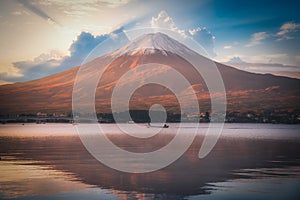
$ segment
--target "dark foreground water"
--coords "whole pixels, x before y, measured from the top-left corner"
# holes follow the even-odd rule
[[[198,136],[188,151],[178,160],[169,166],[154,172],[142,174],[123,173],[110,168],[95,160],[85,149],[71,124],[8,124],[0,126],[0,199],[101,199],[212,199],[300,199],[300,125],[235,124],[226,124],[221,137],[212,152],[204,159],[198,159],[198,152],[202,142],[203,136]],[[114,135],[109,136],[113,142],[124,149],[136,152],[142,152],[154,150],[162,146],[172,139],[172,134],[167,134],[154,138],[148,142],[144,140],[133,140],[122,135]],[[206,124],[201,124],[201,131],[205,132]],[[187,130],[192,129],[193,125],[187,124]],[[112,159],[121,159],[112,155]],[[110,125],[105,125],[108,130]],[[177,125],[171,123],[171,127]]]

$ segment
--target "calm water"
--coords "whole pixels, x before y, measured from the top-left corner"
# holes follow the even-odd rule
[[[212,152],[204,159],[198,159],[198,153],[203,137],[200,133],[188,151],[178,160],[169,166],[155,172],[140,174],[123,173],[109,168],[95,160],[85,149],[75,131],[74,125],[68,124],[6,124],[0,126],[0,199],[121,199],[235,199],[300,199],[300,125],[240,124],[226,124],[221,137]],[[169,142],[173,137],[172,133],[153,137],[148,141],[141,139],[133,139],[123,135],[114,134],[109,136],[114,143],[124,149],[136,152],[143,152],[152,151],[160,148]],[[207,124],[201,124],[200,132],[205,132]],[[186,131],[193,129],[193,124],[187,124]],[[178,124],[171,124],[170,132]],[[108,131],[111,125],[104,125]],[[112,159],[122,159],[113,155]]]

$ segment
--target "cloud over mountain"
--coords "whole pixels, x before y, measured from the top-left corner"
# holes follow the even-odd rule
[[[152,27],[155,28],[157,27],[162,28],[170,29],[171,30],[179,33],[182,37],[186,37],[185,30],[179,29],[175,23],[174,22],[172,18],[168,15],[166,11],[162,10],[158,15],[157,17],[152,17],[151,24]]]
[[[110,38],[113,39],[109,47],[103,48],[98,52],[98,56],[100,56],[116,49],[128,42],[129,40],[123,31],[123,28],[119,28],[111,33],[96,36],[88,32],[81,32],[69,47],[69,55],[65,55],[57,50],[53,50],[48,53],[44,53],[31,60],[13,62],[10,71],[14,73],[4,72],[0,73],[0,80],[3,82],[19,82],[31,80],[39,78],[67,70],[73,67],[79,66],[93,49],[104,41]],[[179,33],[183,39],[187,37],[191,37],[205,49],[209,56],[213,57],[216,55],[214,51],[214,42],[215,38],[207,28],[202,28],[198,27],[194,29],[184,30],[178,27],[175,23],[173,19],[169,16],[167,12],[163,10],[158,15],[151,18],[151,25],[153,28],[157,27],[169,29]]]
[[[203,46],[205,50],[206,50],[209,55],[209,56],[213,57],[217,55],[216,54],[214,51],[214,45],[215,37],[206,27],[202,28],[199,27],[195,29],[190,29],[188,32],[189,36],[190,36],[195,40],[202,46]]]
[[[158,17],[152,17],[151,24],[151,26],[155,29],[156,27],[169,29],[173,31],[178,32],[183,38],[190,37],[192,38],[202,46],[211,57],[213,57],[217,55],[214,51],[214,46],[215,36],[205,27],[198,27],[193,29],[185,30],[180,28],[175,24],[174,20],[170,17],[166,11],[162,10],[157,16]]]
[[[1,80],[8,82],[15,82],[26,81],[44,77],[53,74],[64,71],[71,68],[81,65],[84,60],[89,53],[98,45],[104,41],[110,38],[117,37],[121,38],[123,42],[120,42],[120,40],[116,40],[113,47],[111,47],[115,49],[127,42],[128,40],[122,31],[123,31],[123,28],[119,28],[111,33],[95,36],[90,33],[86,32],[81,32],[73,42],[70,46],[69,51],[71,55],[65,56],[60,51],[53,50],[48,53],[44,53],[32,60],[26,61],[20,61],[12,63],[13,65],[13,69],[18,73],[0,73]],[[102,51],[103,54],[108,52]]]

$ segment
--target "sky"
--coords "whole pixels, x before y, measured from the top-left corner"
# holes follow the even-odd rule
[[[243,68],[240,63],[253,63],[247,66],[247,70],[262,73],[271,73],[300,78],[300,14],[299,9],[300,5],[299,1],[287,1],[253,0],[249,1],[231,0],[108,0],[81,0],[76,1],[66,0],[1,0],[0,8],[0,84],[26,81],[39,78],[78,66],[84,59],[98,44],[115,35],[132,29],[144,27],[158,27],[170,29],[180,34],[183,38],[190,37],[203,46],[211,58],[219,62],[239,63],[236,67]]]

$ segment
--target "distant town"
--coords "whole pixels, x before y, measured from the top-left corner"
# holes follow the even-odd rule
[[[287,111],[275,110],[264,110],[266,111],[258,112],[251,111],[243,112],[227,112],[225,118],[225,123],[263,123],[286,124],[300,124],[300,110]],[[86,123],[91,122],[91,115],[85,115],[84,117],[70,113],[51,113],[40,112],[33,114],[26,114],[4,115],[0,115],[0,123],[4,124],[9,123],[71,123],[82,122]],[[132,122],[141,123],[156,122],[160,122],[160,119],[150,119],[148,110],[129,110],[131,119],[126,118],[125,112],[113,113],[103,113],[97,114],[97,118],[99,123],[115,123],[114,115],[118,117],[118,122],[125,122],[123,123]],[[212,118],[210,112],[204,112],[199,114],[185,114],[181,115],[179,114],[167,113],[166,118],[166,122],[172,123],[185,122],[187,123],[192,122],[206,123],[209,122],[218,122],[218,119]],[[156,116],[163,116],[157,110],[156,112]]]

